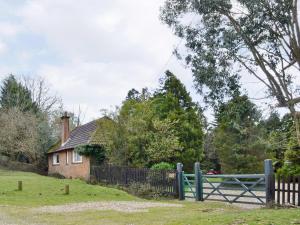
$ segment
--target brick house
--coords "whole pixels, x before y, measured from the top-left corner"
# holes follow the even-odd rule
[[[48,174],[60,174],[67,178],[79,178],[87,180],[89,179],[90,175],[91,160],[90,157],[84,156],[79,155],[74,149],[78,146],[83,145],[88,145],[91,141],[93,136],[97,131],[98,121],[102,119],[92,121],[88,123],[81,126],[76,127],[74,130],[70,131],[69,122],[69,117],[66,112],[61,118],[62,122],[62,132],[61,141],[55,146],[50,149],[48,153]]]

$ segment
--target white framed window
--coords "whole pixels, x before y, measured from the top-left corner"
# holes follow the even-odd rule
[[[66,163],[68,166],[69,162],[69,153],[68,155],[69,151],[67,149],[66,154]]]
[[[73,160],[73,163],[82,163],[82,156],[80,155],[75,151],[73,151],[73,158],[72,156]]]
[[[53,165],[59,165],[60,164],[59,157],[59,153],[54,153],[53,156]]]

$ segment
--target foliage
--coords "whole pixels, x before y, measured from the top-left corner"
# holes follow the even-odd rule
[[[50,177],[52,177],[58,179],[65,179],[67,178],[62,175],[58,173],[53,173],[48,175]]]
[[[150,185],[142,183],[134,182],[132,182],[126,189],[130,194],[145,198],[153,198],[155,196],[156,192],[152,189]]]
[[[297,138],[295,132],[294,133],[295,127],[295,123],[292,118],[290,114],[287,114],[281,119],[277,113],[272,113],[267,119],[260,122],[260,126],[265,129],[265,138],[268,143],[268,148],[269,152],[274,160],[278,165],[283,165],[286,160],[296,165],[300,165],[300,159],[299,148],[297,142]]]
[[[294,133],[293,125],[293,121],[291,117],[289,115],[285,115],[281,120],[279,116],[276,112],[272,112],[269,117],[265,120],[260,121],[260,127],[265,130],[266,134],[265,135],[268,142],[269,147],[269,153],[273,156],[271,157],[277,161],[281,163],[279,164],[283,164],[285,151],[288,149],[289,141]]]
[[[179,137],[179,141],[182,145],[183,151],[179,160],[186,165],[188,169],[192,169],[192,164],[196,161],[200,161],[201,158],[203,158],[202,151],[203,153],[203,119],[202,112],[200,108],[197,104],[193,102],[191,96],[187,91],[185,87],[177,77],[169,71],[166,71],[165,76],[161,80],[161,86],[154,94],[153,100],[154,104],[155,112],[159,117],[161,119],[167,119],[175,123],[176,123],[175,129]]]
[[[219,161],[218,149],[217,151],[216,146],[214,143],[215,137],[215,133],[213,128],[211,128],[207,130],[204,137],[204,156],[202,160],[201,161],[201,169],[204,171],[208,171],[212,169],[215,170],[219,171],[221,170],[220,159]]]
[[[49,89],[45,84],[45,80],[37,80],[31,79],[30,81],[27,79],[10,75],[3,80],[1,91],[0,99],[2,126],[8,128],[7,126],[11,126],[12,129],[8,130],[2,130],[0,145],[2,146],[1,154],[5,154],[11,157],[11,159],[39,164],[43,168],[47,163],[46,151],[58,140],[58,136],[55,131],[61,129],[54,126],[56,122],[54,118],[56,109],[55,107],[59,102],[58,98],[49,95]],[[10,138],[6,140],[6,134]]]
[[[36,160],[41,154],[38,150],[38,123],[37,118],[33,115],[29,113],[25,113],[21,112],[18,108],[12,108],[0,111],[0,154],[8,156],[10,159],[22,161],[27,162],[31,162]]]
[[[3,109],[9,109],[14,107],[20,109],[22,112],[31,111],[35,113],[39,110],[38,109],[36,105],[32,100],[30,91],[19,82],[16,79],[13,75],[11,75],[4,79],[3,84],[1,88],[1,91],[0,104]]]
[[[181,150],[180,144],[174,128],[175,124],[168,120],[159,120],[156,116],[152,106],[153,103],[151,99],[139,102],[130,100],[124,103],[120,111],[119,121],[123,131],[124,139],[125,143],[123,143],[124,151],[127,157],[127,162],[130,165],[142,167],[151,165],[158,162],[163,161],[171,162],[177,158]]]
[[[162,160],[166,160],[170,162],[177,158],[180,153],[182,147],[174,127],[176,124],[171,122],[168,120],[161,121],[156,119],[153,120],[152,129],[148,134],[149,140],[147,147],[145,150],[151,164],[156,163]]]
[[[147,199],[154,199],[169,198],[173,198],[175,197],[170,195],[172,194],[168,193],[164,192],[165,191],[156,190],[152,187],[150,186],[152,185],[136,182],[132,182],[125,190],[129,193],[133,195]]]
[[[214,142],[220,159],[220,163],[222,167],[222,171],[226,173],[247,173],[262,172],[263,168],[263,160],[267,158],[267,154],[266,150],[267,146],[263,137],[263,132],[257,124],[259,123],[260,113],[256,108],[254,104],[250,102],[247,96],[237,96],[220,107],[217,115],[217,126],[215,130],[215,137]]]
[[[151,169],[156,170],[170,170],[174,169],[174,165],[166,162],[161,162],[156,164],[155,164],[151,166]]]
[[[191,99],[183,84],[171,73],[167,71],[165,76],[161,81],[161,87],[152,94],[145,88],[140,93],[134,89],[130,90],[120,109],[110,116],[115,123],[110,125],[111,131],[107,134],[106,142],[111,144],[107,146],[108,158],[112,163],[142,167],[150,167],[154,164],[164,161],[173,163],[177,161],[190,165],[202,156],[202,136],[203,138],[201,115],[199,108]]]
[[[298,13],[300,4],[295,0],[262,1],[256,0],[247,1],[243,0],[203,0],[199,1],[189,0],[166,0],[161,12],[161,19],[172,28],[176,35],[185,40],[188,50],[185,59],[192,69],[198,90],[205,95],[207,102],[217,105],[227,97],[231,97],[239,93],[239,75],[241,71],[246,71],[267,89],[267,97],[276,99],[278,107],[285,107],[290,110],[296,125],[298,145],[300,145],[300,123],[296,105],[300,102],[300,98],[296,83],[297,79],[300,69],[300,34]]]
[[[75,147],[75,151],[82,155],[90,157],[94,161],[91,161],[97,164],[101,164],[105,159],[106,157],[105,153],[105,149],[104,146],[100,145],[80,145]]]
[[[290,148],[292,149],[288,149],[285,153],[285,159],[295,165],[299,165],[300,167],[300,148]]]
[[[277,169],[277,173],[278,175],[289,176],[300,176],[300,165],[292,164],[285,164],[283,167],[278,170]]]

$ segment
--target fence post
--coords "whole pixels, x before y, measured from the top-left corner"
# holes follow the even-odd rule
[[[185,200],[184,185],[183,170],[182,171],[183,165],[181,163],[177,163],[177,172],[178,186],[179,200]]]
[[[23,182],[22,181],[18,181],[18,191],[22,191],[23,189]]]
[[[274,205],[275,201],[275,179],[274,170],[272,164],[272,160],[268,159],[267,158],[264,162],[265,183],[266,187],[265,186],[266,192],[266,205],[267,207],[271,207]]]
[[[196,162],[194,167],[195,175],[195,180],[196,196],[196,201],[203,201],[203,186],[202,173],[200,167],[200,163],[198,162]]]
[[[69,185],[65,185],[65,195],[69,195],[70,194],[70,190]]]

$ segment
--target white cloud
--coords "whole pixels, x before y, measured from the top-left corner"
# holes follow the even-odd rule
[[[110,108],[121,103],[130,88],[141,88],[147,86],[153,86],[153,84],[157,84],[157,81],[153,75],[153,70],[146,66],[135,63],[130,63],[126,62],[122,63],[98,63],[84,62],[82,63],[73,63],[57,66],[43,65],[38,73],[49,81],[54,89],[61,95],[63,96],[66,108],[71,111],[79,105],[83,106],[87,106],[87,119],[101,115],[100,114],[100,109]],[[140,76],[134,76],[131,74],[143,74]]]
[[[0,40],[0,55],[4,55],[2,54],[6,53],[8,47],[7,46],[4,42]]]
[[[10,37],[15,36],[21,31],[21,27],[18,25],[13,23],[5,22],[1,22],[0,20],[0,37]]]
[[[73,1],[43,0],[30,0],[20,11],[20,15],[26,27],[33,32],[37,34],[41,34],[47,41],[51,49],[55,49],[56,53],[63,57],[66,60],[75,59],[83,61],[120,61],[137,60],[162,62],[160,61],[169,55],[175,39],[168,28],[160,23],[159,18],[159,7],[161,0],[142,1],[138,0],[122,1],[124,0],[104,1],[93,0],[87,1],[81,0],[77,0],[75,5]]]
[[[121,103],[130,88],[141,88],[146,86],[157,87],[159,76],[168,68],[162,68],[170,56],[178,40],[167,27],[159,21],[159,7],[164,0],[153,0],[149,1],[131,0],[127,1],[121,0],[106,1],[90,0],[77,0],[76,4],[70,0],[29,0],[17,12],[22,22],[22,27],[33,34],[41,37],[46,41],[48,49],[52,51],[62,61],[57,64],[44,63],[38,66],[36,73],[47,78],[57,92],[61,94],[66,106],[70,110],[79,105],[84,105],[88,107],[87,118],[95,117],[101,108],[107,108]],[[25,58],[29,56],[34,60],[34,54],[27,54],[23,52],[20,56]]]
[[[153,88],[157,87],[159,77],[163,74],[164,70],[169,69],[173,72],[184,82],[196,101],[201,101],[201,97],[193,90],[193,79],[190,71],[183,68],[179,62],[173,57],[166,66],[174,47],[178,44],[178,39],[173,35],[171,30],[159,20],[159,8],[165,0],[75,0],[28,0],[26,1],[16,1],[15,5],[5,4],[10,16],[15,13],[11,20],[0,21],[0,55],[11,53],[8,49],[14,49],[15,62],[9,67],[0,66],[0,72],[6,72],[34,75],[36,74],[47,78],[55,92],[62,96],[64,103],[68,110],[74,110],[80,105],[88,110],[86,120],[99,116],[101,108],[107,108],[121,103],[130,88],[140,89],[146,86]],[[252,96],[260,97],[264,92],[255,93],[262,88],[256,84],[252,76],[244,76],[243,81]],[[13,39],[19,37],[8,45],[7,39]]]

